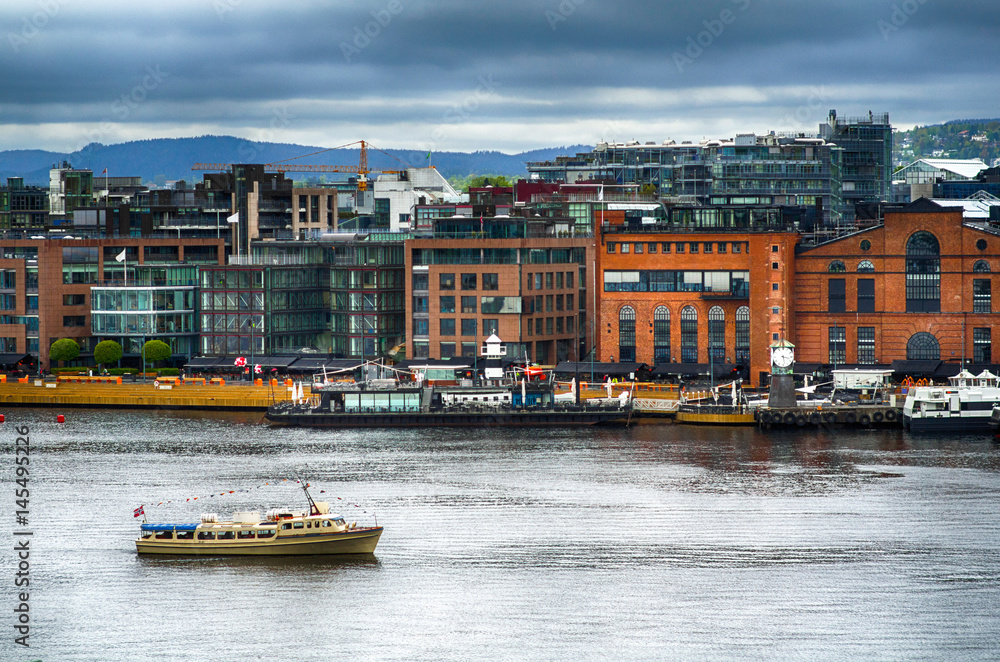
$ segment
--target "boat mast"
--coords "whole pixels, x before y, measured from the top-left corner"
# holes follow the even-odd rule
[[[309,483],[303,483],[302,486],[306,497],[310,507],[310,515],[319,515],[320,513],[313,499],[308,491]]]

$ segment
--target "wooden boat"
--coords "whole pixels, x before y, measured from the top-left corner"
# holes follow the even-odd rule
[[[262,518],[258,512],[237,512],[230,521],[219,521],[215,514],[203,514],[199,523],[143,523],[136,544],[137,553],[144,554],[214,556],[236,556],[251,555],[274,556],[301,555],[348,555],[373,554],[383,529],[382,527],[359,527],[354,523],[347,523],[343,517],[330,513],[328,502],[314,502],[308,491],[308,485],[303,485],[309,505],[309,512],[286,509],[271,509]]]

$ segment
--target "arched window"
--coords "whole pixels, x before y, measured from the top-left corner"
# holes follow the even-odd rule
[[[871,261],[867,260],[863,260],[858,264],[857,271],[859,273],[874,273],[875,269],[874,265]]]
[[[634,362],[636,354],[636,314],[633,308],[629,306],[624,306],[619,313],[619,362]]]
[[[973,268],[973,273],[990,273],[991,269],[989,263],[985,260],[979,260],[974,263]]]
[[[918,231],[909,238],[906,245],[906,312],[940,312],[940,244],[934,235],[925,231]]]
[[[684,307],[681,312],[681,359],[683,363],[698,363],[698,347],[697,312],[695,308],[689,305]]]
[[[653,321],[653,337],[654,359],[654,364],[665,363],[669,363],[671,359],[670,346],[670,310],[665,306],[659,306],[654,310]]]
[[[833,260],[829,265],[828,269],[829,273],[843,273],[847,271],[846,266],[844,262],[840,260]]]
[[[906,356],[907,360],[940,360],[940,350],[939,343],[935,336],[926,332],[918,332],[909,338],[907,345]]]
[[[709,345],[710,361],[719,364],[724,363],[725,359],[725,314],[721,306],[714,306],[709,310],[708,317]]]
[[[748,306],[742,306],[736,310],[735,325],[735,363],[749,367],[750,363],[750,310]]]

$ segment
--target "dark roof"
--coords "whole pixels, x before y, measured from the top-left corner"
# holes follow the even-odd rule
[[[889,368],[895,373],[901,375],[913,376],[918,375],[932,375],[941,363],[941,361],[935,360],[894,360]]]
[[[592,370],[595,375],[622,376],[626,376],[634,373],[646,367],[646,364],[637,362],[625,363],[596,362],[592,363],[584,361],[585,362],[560,362],[554,369],[554,373],[566,375],[585,374],[589,375]]]
[[[4,353],[0,355],[0,365],[5,366],[15,365],[16,364],[26,360],[31,363],[32,356],[30,354],[16,353]]]
[[[904,205],[898,209],[894,209],[886,208],[886,213],[898,212],[909,213],[938,213],[955,211],[956,207],[945,207],[925,197],[921,197],[916,200]]]

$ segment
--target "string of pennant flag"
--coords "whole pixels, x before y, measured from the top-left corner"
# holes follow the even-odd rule
[[[223,497],[235,494],[250,493],[263,488],[289,482],[293,482],[301,485],[301,480],[295,479],[282,479],[279,481],[269,481],[255,487],[231,490],[226,490],[218,493],[204,494],[197,496],[165,500],[154,503],[142,504],[137,508],[133,512],[136,517],[144,513],[144,506],[156,507],[176,503],[186,503],[201,500],[219,497]],[[360,504],[352,503],[342,497],[336,497],[336,500],[346,506],[350,506],[356,508],[362,508]],[[326,494],[326,490],[319,490],[318,494]],[[306,483],[306,487],[311,487],[311,483]],[[362,510],[362,512],[367,514],[368,510]]]

